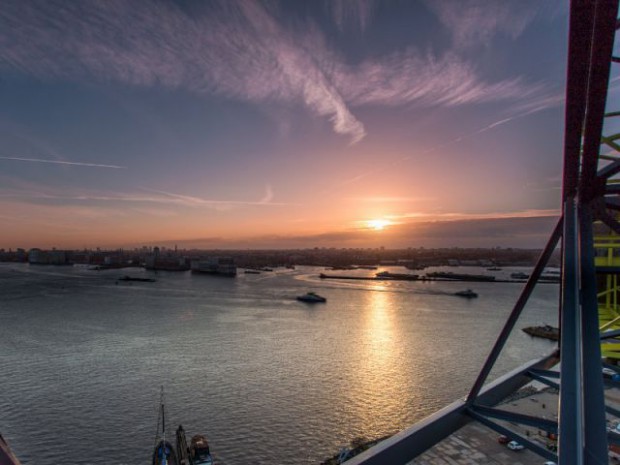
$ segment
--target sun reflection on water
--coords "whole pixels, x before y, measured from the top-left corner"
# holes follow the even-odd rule
[[[369,307],[366,317],[366,332],[368,339],[366,354],[368,363],[377,368],[384,367],[392,361],[394,349],[394,337],[393,318],[390,307],[390,292],[370,292]]]
[[[356,360],[355,381],[350,385],[349,402],[356,406],[351,413],[356,419],[351,419],[360,429],[364,436],[373,437],[396,432],[402,413],[402,395],[406,388],[405,371],[403,365],[400,332],[398,326],[399,319],[393,304],[394,294],[385,288],[381,290],[375,289],[369,293],[360,314],[364,337],[360,342]]]

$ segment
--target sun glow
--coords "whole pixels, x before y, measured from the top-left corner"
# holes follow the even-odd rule
[[[373,219],[375,220],[370,220],[366,221],[367,226],[369,229],[373,229],[377,231],[379,231],[383,230],[388,226],[392,224],[389,220],[381,219]]]

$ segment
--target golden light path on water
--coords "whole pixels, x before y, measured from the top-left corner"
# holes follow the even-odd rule
[[[390,309],[390,293],[377,289],[373,289],[380,292],[373,292],[369,294],[369,301],[368,312],[366,316],[366,327],[368,338],[368,342],[365,346],[368,363],[381,367],[388,365],[393,358],[394,342],[394,331],[392,317]]]
[[[393,294],[388,288],[382,285],[372,285],[372,292],[367,293],[366,302],[361,315],[364,338],[360,343],[358,356],[357,383],[353,386],[354,392],[350,395],[356,399],[365,399],[366,405],[362,408],[356,409],[356,414],[367,429],[366,433],[373,431],[375,435],[381,435],[390,432],[390,426],[380,419],[386,417],[397,418],[402,414],[402,400],[399,394],[403,392],[403,383],[410,385],[412,381],[403,379],[404,373],[401,366],[402,360],[401,334],[397,325],[397,316],[392,302]]]

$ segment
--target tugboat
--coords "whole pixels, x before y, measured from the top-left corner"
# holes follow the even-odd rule
[[[212,458],[207,440],[204,436],[200,435],[193,436],[189,448],[187,445],[186,434],[181,424],[176,431],[177,443],[177,452],[179,459],[179,465],[213,465],[213,458]]]
[[[313,292],[309,292],[304,295],[298,296],[297,295],[297,300],[302,302],[311,303],[322,303],[326,302],[327,299]]]
[[[479,295],[470,289],[467,289],[467,290],[455,292],[454,295],[467,298],[475,298]]]
[[[415,274],[399,273],[394,273],[387,271],[383,271],[375,274],[375,278],[382,279],[405,280],[418,280],[419,275]]]
[[[166,440],[165,429],[165,417],[164,396],[163,385],[161,389],[160,408],[156,436],[156,444],[153,452],[152,465],[178,465],[175,452],[171,444]],[[160,418],[162,428],[160,435],[159,426],[159,422]]]
[[[156,279],[150,278],[132,277],[128,275],[118,278],[118,281],[126,281],[145,282],[156,282]]]
[[[213,461],[212,457],[210,453],[210,449],[206,438],[201,435],[196,435],[192,437],[190,444],[189,451],[190,460],[193,465],[212,465]]]

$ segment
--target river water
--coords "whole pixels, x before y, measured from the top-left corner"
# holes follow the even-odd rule
[[[156,431],[160,385],[165,387],[168,426],[171,432],[181,423],[189,434],[206,434],[217,464],[317,464],[356,437],[376,437],[396,432],[466,394],[523,285],[487,283],[335,281],[318,279],[321,268],[304,267],[252,275],[242,273],[235,279],[167,272],[152,273],[140,269],[96,271],[81,267],[51,267],[0,263],[0,430],[24,465],[89,464],[149,464]],[[516,329],[498,363],[497,375],[550,351],[554,345],[548,341],[533,339]],[[559,286],[545,283],[537,288],[517,326],[555,323]],[[328,298],[327,303],[312,305],[297,302],[294,297],[311,290]],[[117,278],[124,275],[157,277],[155,283],[116,283]],[[468,300],[451,295],[471,286],[480,298]],[[490,272],[470,267],[457,270],[470,273]],[[517,268],[495,273],[505,277]],[[380,270],[405,271],[395,267]]]

